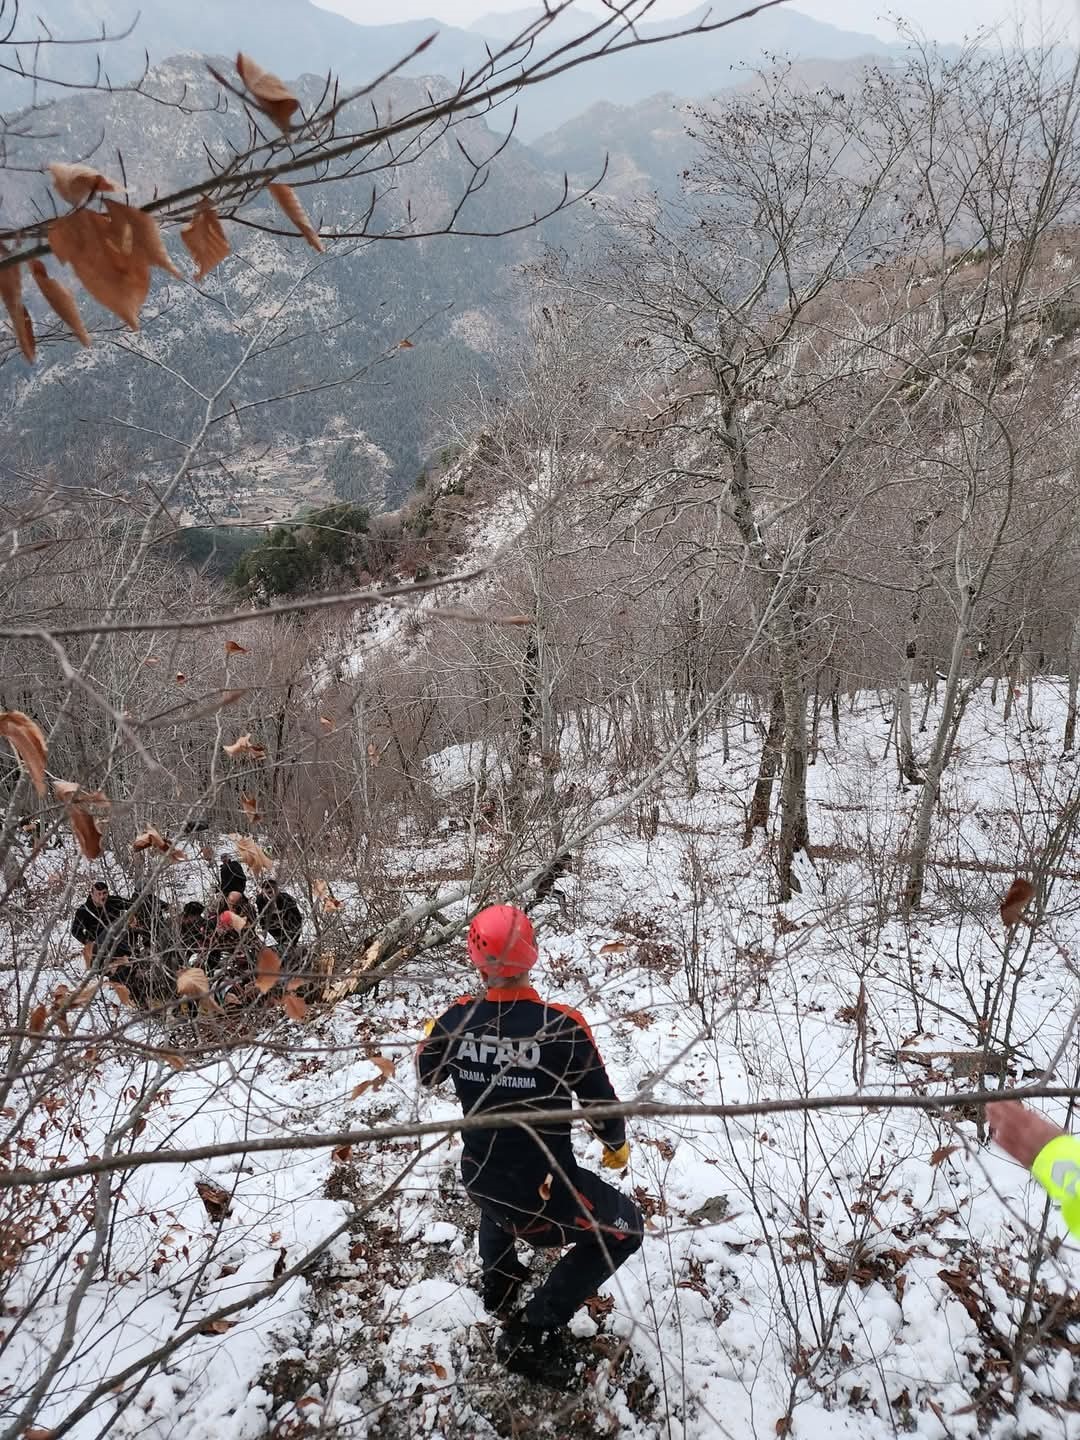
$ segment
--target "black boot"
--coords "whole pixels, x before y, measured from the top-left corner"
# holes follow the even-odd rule
[[[493,1314],[505,1313],[512,1309],[516,1301],[521,1284],[528,1278],[529,1271],[516,1259],[502,1261],[500,1268],[484,1271],[481,1283],[481,1298],[486,1309]]]
[[[526,1324],[521,1315],[515,1315],[505,1326],[496,1343],[496,1357],[512,1372],[539,1383],[563,1389],[573,1382],[577,1367],[577,1359],[570,1346],[568,1332],[564,1329],[542,1329]]]

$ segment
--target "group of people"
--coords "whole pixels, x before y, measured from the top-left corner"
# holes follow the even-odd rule
[[[635,1200],[577,1163],[571,1139],[570,1109],[619,1105],[588,1023],[577,1009],[543,999],[527,980],[538,954],[531,920],[515,906],[496,904],[476,914],[468,931],[468,955],[483,982],[476,995],[463,996],[426,1026],[416,1057],[419,1082],[429,1088],[450,1080],[466,1117],[489,1116],[481,1125],[463,1129],[462,1179],[478,1213],[483,1303],[504,1322],[495,1350],[509,1370],[563,1388],[577,1370],[568,1325],[576,1310],[641,1247],[646,1226]],[[154,1001],[158,976],[172,989],[177,968],[199,964],[219,987],[241,986],[253,977],[263,933],[295,964],[304,922],[297,900],[270,878],[261,883],[254,904],[247,896],[248,877],[238,860],[222,854],[218,890],[209,912],[202,902],[188,901],[174,925],[167,905],[152,895],[133,900],[114,895],[98,880],[74,915],[72,933],[84,946],[88,965],[99,960],[112,978],[126,984],[138,1004]],[[1062,1207],[1065,1224],[1080,1239],[1080,1142],[1014,1100],[987,1106],[991,1137],[1009,1154],[1026,1167]],[[601,1112],[590,1122],[603,1147],[601,1164],[614,1172],[626,1169],[630,1151],[624,1118]],[[530,1273],[517,1258],[516,1242],[567,1251],[519,1309],[518,1296]],[[534,1112],[533,1124],[498,1123],[498,1111]]]
[[[271,879],[262,880],[254,900],[248,897],[248,876],[242,864],[229,854],[221,854],[217,890],[209,903],[188,900],[176,916],[167,902],[152,893],[130,898],[111,893],[106,881],[96,880],[73,915],[71,933],[83,946],[87,966],[100,962],[111,980],[125,985],[136,1004],[147,1005],[167,1000],[175,993],[175,976],[180,969],[194,965],[204,969],[217,991],[241,988],[254,974],[259,952],[270,942],[281,954],[283,964],[296,965],[302,941],[303,916],[296,898]]]
[[[419,1082],[427,1088],[451,1081],[465,1116],[488,1117],[482,1125],[464,1128],[461,1174],[467,1192],[479,1211],[478,1241],[484,1306],[504,1321],[495,1350],[509,1370],[562,1389],[571,1381],[577,1368],[568,1326],[573,1313],[643,1244],[644,1219],[634,1200],[577,1163],[572,1146],[569,1113],[576,1097],[582,1108],[619,1104],[585,1017],[566,1005],[545,1001],[526,981],[538,955],[530,918],[514,906],[498,905],[477,913],[468,932],[468,954],[482,981],[477,994],[459,998],[435,1020],[427,1021],[416,1057]],[[991,1137],[1005,1152],[1025,1166],[1059,1204],[1068,1229],[1080,1239],[1080,1142],[1015,1100],[987,1106]],[[622,1116],[597,1114],[590,1124],[603,1145],[601,1165],[615,1171],[626,1169],[630,1152]],[[517,1304],[522,1287],[531,1276],[516,1254],[517,1241],[539,1248],[568,1248],[522,1307]],[[499,1110],[537,1115],[527,1130],[519,1120],[498,1125]]]

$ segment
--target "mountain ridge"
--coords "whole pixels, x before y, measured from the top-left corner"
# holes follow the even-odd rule
[[[49,28],[66,41],[105,33],[105,42],[23,52],[25,64],[35,59],[48,75],[92,83],[99,55],[112,84],[130,84],[143,72],[147,54],[152,65],[174,55],[251,53],[261,65],[287,77],[308,73],[324,77],[331,71],[346,87],[363,84],[392,69],[404,77],[457,77],[485,65],[488,43],[497,48],[518,32],[488,34],[427,19],[367,26],[303,0],[241,0],[205,7],[196,18],[183,0],[156,0],[153,10],[140,15],[134,0],[52,0]],[[519,138],[529,141],[555,130],[599,101],[628,105],[667,90],[691,99],[704,98],[730,82],[729,75],[769,54],[844,60],[895,53],[896,47],[867,35],[845,31],[784,7],[756,14],[711,37],[692,36],[607,56],[553,77],[537,88],[528,88],[492,114],[493,128],[507,129],[516,108]],[[10,111],[30,102],[30,85],[7,74],[0,81],[0,107]],[[678,19],[639,27],[645,41],[701,18],[706,6]],[[558,20],[547,39],[561,42],[590,23],[587,16]],[[21,20],[15,38],[28,47],[37,31],[30,20]],[[527,23],[532,11],[515,12],[511,24]],[[429,46],[413,54],[431,36]]]

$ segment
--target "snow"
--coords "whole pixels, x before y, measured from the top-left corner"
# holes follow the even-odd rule
[[[282,1022],[264,1041],[173,1070],[144,1050],[96,1056],[76,1083],[79,1135],[65,1114],[40,1145],[38,1163],[101,1153],[133,1087],[159,1086],[140,1135],[116,1142],[137,1151],[234,1143],[233,1155],[132,1169],[116,1182],[113,1235],[79,1309],[74,1345],[31,1423],[58,1428],[80,1398],[194,1322],[251,1295],[324,1244],[316,1259],[217,1333],[194,1336],[159,1369],[107,1390],[68,1434],[87,1440],[111,1421],[116,1436],[229,1440],[325,1428],[353,1440],[390,1436],[496,1436],[512,1414],[542,1436],[617,1435],[639,1440],[869,1439],[897,1429],[927,1440],[983,1436],[1048,1440],[1077,1436],[1080,1253],[1051,1213],[1032,1289],[1030,1259],[1045,1206],[1026,1174],[980,1139],[974,1111],[870,1109],[632,1119],[630,1169],[607,1179],[636,1195],[651,1217],[644,1247],[604,1288],[611,1310],[579,1313],[573,1328],[589,1361],[575,1396],[541,1394],[502,1374],[491,1355],[495,1330],[478,1297],[474,1214],[457,1181],[458,1139],[393,1137],[335,1160],[329,1150],[244,1152],[244,1142],[455,1116],[452,1097],[418,1093],[410,1058],[424,1019],[463,990],[461,957],[375,999],[354,999],[303,1026]],[[928,905],[906,928],[882,899],[894,895],[913,792],[901,794],[885,747],[889,711],[864,695],[812,768],[813,856],[800,859],[801,896],[781,907],[772,895],[771,849],[762,838],[741,849],[742,805],[756,762],[753,740],[723,761],[715,735],[699,755],[700,790],[691,800],[671,781],[655,840],[616,823],[591,842],[573,886],[569,920],[550,914],[541,931],[540,989],[585,1010],[620,1095],[711,1106],[798,1096],[931,1094],[972,1086],[942,1055],[977,1050],[986,991],[1012,1005],[1010,1076],[1035,1079],[1064,1042],[1059,1078],[1066,1084],[1080,1062],[1073,1021],[1080,857],[1066,845],[1046,921],[1031,944],[1005,953],[997,906],[1013,875],[1039,853],[1078,777],[1075,757],[1060,758],[1063,688],[1048,682],[1037,690],[1034,729],[1016,712],[1007,727],[984,691],[966,718],[936,828]],[[79,1226],[31,1245],[6,1287],[0,1380],[13,1413],[53,1351],[90,1237]],[[449,796],[491,758],[463,744],[429,760],[437,792]],[[402,854],[405,874],[467,858],[467,837],[444,833],[430,855]],[[230,1214],[213,1220],[194,1188],[201,1181],[228,1192]],[[1025,1350],[1014,1346],[1030,1300],[1038,1332]],[[576,1137],[582,1163],[597,1167],[600,1147],[586,1132]],[[861,984],[866,998],[865,1046],[854,1014]],[[88,1182],[73,1181],[63,1193],[84,1205]],[[1046,1114],[1065,1120],[1063,1103],[1039,1101]],[[397,1062],[384,1081],[372,1054]],[[524,1254],[541,1274],[551,1257]]]

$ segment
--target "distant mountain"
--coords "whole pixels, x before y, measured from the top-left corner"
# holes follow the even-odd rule
[[[566,172],[577,187],[585,187],[597,178],[606,155],[608,164],[602,190],[603,195],[620,199],[656,190],[671,194],[679,187],[681,174],[691,163],[695,148],[686,131],[689,102],[665,93],[628,106],[602,102],[590,108],[583,115],[535,141],[531,149],[549,168]]]
[[[55,38],[71,42],[105,34],[105,41],[84,46],[67,45],[22,54],[25,67],[35,59],[40,69],[67,80],[93,80],[98,61],[113,83],[127,83],[140,74],[148,54],[151,65],[184,53],[233,56],[243,48],[265,67],[285,75],[333,73],[354,86],[369,81],[399,62],[427,37],[436,36],[430,48],[403,69],[407,75],[452,75],[483,62],[483,40],[477,35],[431,20],[365,27],[303,0],[215,0],[197,7],[188,0],[50,0],[44,21]],[[42,33],[42,22],[25,6],[19,16],[14,39],[33,39]],[[0,92],[7,105],[20,103],[19,82],[8,75]]]
[[[444,439],[442,419],[458,388],[495,381],[500,360],[521,329],[522,303],[517,268],[535,254],[541,238],[530,229],[503,239],[433,238],[402,243],[334,243],[325,262],[305,246],[244,225],[228,225],[235,253],[198,289],[157,272],[138,337],[123,331],[84,297],[85,314],[106,332],[89,352],[68,343],[44,346],[32,371],[10,355],[0,374],[4,455],[39,467],[53,462],[69,484],[88,472],[87,459],[107,441],[123,474],[175,461],[177,438],[190,434],[206,394],[229,372],[257,320],[268,323],[267,343],[231,393],[237,413],[217,427],[186,497],[192,514],[265,518],[332,495],[381,507],[399,501]],[[151,72],[156,93],[189,93],[186,110],[162,107],[137,94],[84,94],[54,105],[36,163],[85,153],[87,136],[109,135],[96,160],[107,171],[123,170],[136,201],[195,180],[205,170],[204,143],[222,159],[247,133],[239,107],[220,115],[199,109],[215,92],[201,60],[181,57]],[[493,152],[501,141],[476,119],[440,139],[413,163],[400,169],[378,209],[377,230],[408,227],[410,212],[431,228],[446,220],[465,187],[469,173],[455,136],[476,156]],[[520,224],[558,200],[563,181],[514,141],[463,212],[463,227],[482,231]],[[327,229],[348,230],[363,216],[370,198],[370,179],[304,188],[304,206]],[[43,202],[44,178],[33,169],[5,176],[0,223],[10,226]],[[420,104],[427,88],[418,80],[394,79],[377,93],[380,106],[400,109]],[[246,221],[280,226],[281,218],[270,204],[245,211]],[[318,97],[322,81],[309,75],[296,86],[306,104]],[[546,229],[551,240],[565,243],[571,221],[566,216]],[[169,242],[185,276],[192,270],[173,233]]]
[[[98,59],[113,83],[128,82],[141,72],[147,53],[152,64],[181,53],[231,55],[243,48],[265,66],[284,75],[335,73],[347,87],[361,85],[398,64],[431,34],[437,35],[430,47],[401,67],[401,75],[454,77],[483,65],[488,43],[497,49],[541,12],[530,9],[484,18],[485,29],[463,30],[434,21],[413,21],[390,25],[361,25],[302,0],[217,0],[198,8],[183,0],[88,0],[50,0],[47,19],[51,34],[68,41],[105,33],[105,42],[82,47],[66,45],[36,51],[37,63],[47,72],[69,80],[92,80]],[[741,66],[759,64],[764,54],[839,60],[890,54],[892,47],[874,37],[841,30],[783,6],[756,15],[716,34],[644,46],[569,70],[497,109],[488,122],[505,130],[516,105],[519,139],[528,140],[556,129],[594,104],[632,105],[664,91],[694,99],[708,97],[732,84]],[[539,54],[590,27],[592,12],[576,7],[539,40]],[[0,105],[8,110],[31,101],[30,86],[7,74],[0,81]],[[702,17],[704,8],[680,19],[637,27],[642,40],[649,41]],[[40,23],[25,6],[19,13],[16,37],[28,41],[41,34]],[[22,55],[27,66],[36,58],[27,48]]]
[[[270,314],[290,294],[282,319],[290,338],[268,348],[232,392],[238,412],[219,427],[185,497],[195,515],[267,518],[333,496],[382,506],[400,501],[444,439],[443,417],[458,387],[496,383],[506,353],[522,332],[524,301],[519,272],[545,242],[571,248],[583,243],[578,210],[501,239],[439,238],[372,245],[340,243],[322,264],[304,246],[265,235],[258,222],[281,223],[275,211],[255,209],[230,230],[236,253],[201,289],[158,275],[138,338],[112,330],[88,353],[67,344],[45,346],[33,373],[9,356],[0,374],[6,462],[51,463],[70,481],[104,440],[116,449],[118,469],[137,472],[176,456],[176,439],[190,433],[200,395],[236,362],[254,314]],[[260,62],[292,80],[308,110],[317,103],[329,63],[348,89],[384,70],[431,31],[427,24],[363,27],[301,0],[221,0],[197,10],[184,0],[151,0],[132,35],[130,0],[54,0],[48,18],[53,35],[69,41],[105,31],[100,50],[113,83],[143,72],[142,51],[179,46],[188,52],[151,68],[144,93],[56,90],[47,109],[10,134],[0,202],[0,224],[15,228],[47,201],[41,168],[47,161],[93,158],[106,172],[122,175],[137,203],[205,174],[205,147],[223,164],[247,139],[247,121],[234,101],[222,112],[203,57],[248,47]],[[682,126],[687,97],[714,95],[746,80],[736,61],[759,58],[760,50],[817,46],[824,58],[807,65],[807,74],[849,71],[862,47],[882,46],[779,9],[710,39],[693,39],[604,60],[527,93],[520,133],[539,137],[531,148],[514,139],[468,207],[461,228],[487,232],[521,224],[559,199],[564,170],[581,186],[594,181],[609,151],[605,193],[623,199],[647,190],[672,190],[694,154]],[[397,172],[378,213],[380,229],[445,218],[464,189],[467,171],[457,137],[478,157],[498,146],[498,113],[470,120]],[[444,27],[430,52],[360,104],[401,111],[424,102],[439,55],[448,70],[484,52],[479,34]],[[361,181],[304,188],[306,208],[329,230],[349,231],[368,204],[370,188]],[[94,46],[40,51],[70,79],[77,65],[92,80]],[[23,9],[18,35],[26,39],[36,24]],[[290,398],[264,407],[268,394]]]

